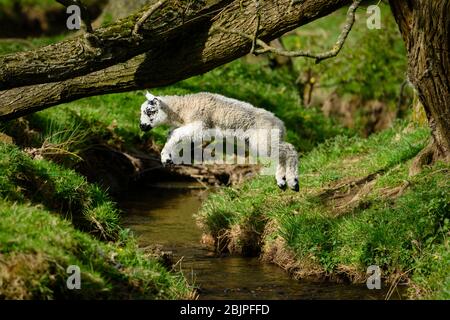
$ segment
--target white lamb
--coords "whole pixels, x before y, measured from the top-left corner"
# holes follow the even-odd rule
[[[164,165],[172,163],[172,151],[178,142],[187,138],[194,140],[199,138],[198,133],[206,129],[240,129],[244,130],[253,129],[262,129],[269,134],[271,129],[279,129],[279,159],[275,175],[278,186],[284,190],[288,185],[291,190],[299,191],[298,176],[298,156],[294,146],[284,141],[286,130],[282,121],[269,111],[255,107],[251,104],[217,94],[205,92],[180,96],[162,96],[156,97],[147,92],[146,96],[147,100],[141,105],[140,127],[142,131],[147,131],[159,125],[166,124],[175,128],[169,137],[161,153],[161,161]],[[271,137],[263,137],[259,134],[258,139],[267,139]],[[246,136],[245,139],[252,139],[256,137]]]

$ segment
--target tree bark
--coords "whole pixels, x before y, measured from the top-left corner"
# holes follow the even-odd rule
[[[166,85],[203,73],[247,54],[251,47],[251,41],[234,33],[222,32],[216,28],[252,33],[255,27],[255,0],[236,0],[225,5],[224,1],[215,1],[223,6],[218,14],[204,16],[195,23],[184,24],[174,33],[170,41],[166,40],[164,32],[151,35],[153,44],[150,50],[127,61],[84,75],[62,81],[15,88],[0,92],[0,120],[8,120],[31,113],[65,102],[69,102],[82,97],[154,87]],[[291,0],[262,1],[262,16],[259,37],[265,41],[270,41],[295,28],[333,12],[344,5],[348,4],[349,0],[306,0],[291,6]],[[85,62],[89,64],[96,59],[86,55]],[[134,21],[134,17],[125,21]],[[144,36],[149,37],[148,32]]]
[[[126,61],[155,47],[175,40],[175,37],[180,35],[180,30],[202,22],[202,20],[215,15],[217,11],[229,4],[232,0],[219,0],[197,1],[190,5],[177,0],[168,0],[147,19],[140,29],[141,38],[137,38],[132,35],[133,28],[144,13],[148,7],[108,27],[98,29],[93,33],[85,33],[58,43],[35,50],[0,56],[0,91],[20,86],[59,81],[75,77]]]
[[[433,138],[432,145],[429,146],[418,156],[416,166],[427,162],[431,162],[437,158],[450,159],[450,47],[450,0],[431,1],[427,0],[390,0],[390,4],[404,40],[408,54],[408,78],[417,91],[427,115]]]
[[[99,26],[106,21],[111,22],[115,22],[126,17],[131,14],[135,13],[145,5],[151,2],[151,0],[109,0],[104,9],[100,15],[94,23],[94,26]]]

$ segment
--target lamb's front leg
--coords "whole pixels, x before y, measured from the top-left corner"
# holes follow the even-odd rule
[[[189,139],[186,141],[196,141],[201,138],[201,134],[203,126],[201,122],[197,122],[184,126],[180,127],[174,130],[169,137],[161,153],[161,163],[164,165],[170,165],[174,164],[174,158],[175,156],[174,151],[176,145],[181,141],[185,139]]]
[[[167,141],[164,147],[161,152],[161,162],[163,165],[164,166],[173,164],[172,155],[172,148],[174,144],[173,143],[169,143],[170,141],[171,140]]]

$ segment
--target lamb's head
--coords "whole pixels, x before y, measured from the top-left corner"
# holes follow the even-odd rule
[[[147,92],[146,96],[147,100],[141,105],[140,126],[142,131],[148,131],[157,126],[166,123],[167,119],[167,114],[164,110],[164,105],[163,101],[159,98],[154,96],[148,92]]]

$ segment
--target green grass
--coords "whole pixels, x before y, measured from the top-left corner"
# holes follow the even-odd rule
[[[6,263],[0,265],[0,298],[15,299],[53,299],[57,298],[108,299],[130,298],[163,299],[186,298],[192,297],[190,288],[179,274],[168,273],[154,258],[149,258],[140,252],[134,239],[128,230],[121,228],[119,212],[115,204],[103,189],[86,181],[86,179],[74,171],[47,160],[34,160],[14,145],[0,143],[0,259]],[[67,275],[66,270],[69,265],[78,265],[82,272],[82,290],[68,290],[66,286]]]
[[[261,177],[234,188],[229,188],[210,196],[197,217],[207,232],[215,236],[231,233],[231,242],[246,245],[246,237],[240,234],[232,234],[237,227],[263,235],[263,256],[281,240],[284,247],[304,270],[322,276],[346,273],[350,278],[363,279],[367,266],[379,265],[386,280],[404,273],[409,276],[423,295],[411,293],[411,297],[445,297],[450,288],[448,280],[450,273],[447,254],[450,216],[449,165],[439,163],[414,177],[408,177],[409,161],[426,145],[429,135],[428,130],[399,122],[395,127],[367,139],[342,137],[326,142],[300,160],[300,193],[278,191],[273,177]],[[364,184],[355,190],[350,183],[372,174],[376,174],[368,191],[364,192]],[[337,194],[345,199],[331,197]],[[436,279],[447,280],[442,283]]]
[[[432,245],[431,248],[424,253],[422,258],[417,262],[414,274],[412,278],[413,285],[414,285],[411,291],[420,298],[450,300],[450,251],[448,237],[443,243]]]
[[[119,214],[114,204],[106,193],[97,186],[87,182],[85,178],[70,169],[63,168],[52,162],[45,160],[33,160],[16,146],[0,143],[0,196],[11,201],[30,202],[43,205],[47,208],[61,213],[63,217],[73,220],[74,225],[81,229],[97,235],[101,238],[108,239],[116,238],[120,229],[119,224]]]
[[[318,79],[320,86],[335,89],[340,95],[357,95],[366,100],[377,99],[395,104],[400,90],[400,86],[406,78],[406,70],[407,66],[406,51],[399,31],[389,6],[384,3],[379,3],[381,10],[381,29],[368,29],[366,25],[366,7],[360,7],[357,11],[355,23],[342,50],[337,57],[315,64],[314,59],[295,59],[295,66],[300,72],[311,68]],[[340,26],[344,23],[347,9],[342,9],[324,18],[317,20],[299,29],[300,35],[305,34],[305,36],[289,35],[283,38],[284,42],[288,49],[295,50],[310,50],[316,52],[324,52],[330,50],[335,43],[341,31]]]
[[[7,299],[170,299],[190,298],[191,291],[181,275],[168,273],[156,260],[147,257],[138,250],[135,242],[125,231],[121,232],[119,241],[107,243],[101,242],[84,233],[74,229],[70,222],[59,217],[41,207],[0,200],[0,257],[2,261],[0,268],[0,298]],[[69,290],[66,285],[68,275],[67,268],[72,265],[79,266],[81,273],[81,290]]]
[[[364,274],[368,265],[379,264],[387,278],[404,273],[411,279],[410,297],[431,298],[448,298],[450,285],[448,238],[448,166],[439,163],[412,178],[407,175],[411,160],[424,146],[429,136],[428,130],[399,122],[392,128],[365,139],[353,135],[361,128],[346,129],[314,108],[306,109],[301,106],[295,83],[298,74],[311,68],[322,88],[334,89],[341,95],[355,95],[365,100],[380,99],[394,109],[398,93],[406,72],[405,50],[389,9],[382,6],[383,30],[367,30],[363,11],[359,9],[357,22],[343,50],[338,57],[315,65],[311,59],[295,59],[294,73],[283,69],[272,70],[264,59],[254,63],[238,60],[199,76],[191,78],[168,87],[151,90],[156,95],[185,94],[207,90],[245,101],[272,111],[285,122],[288,129],[288,141],[294,144],[302,156],[300,163],[300,194],[279,191],[272,177],[260,177],[237,187],[211,194],[198,217],[206,231],[214,235],[232,237],[234,251],[247,246],[260,247],[264,256],[280,241],[298,265],[317,273],[331,275],[344,272],[350,276]],[[144,90],[86,98],[55,107],[3,125],[0,130],[12,136],[18,146],[0,144],[0,260],[8,262],[8,268],[0,268],[1,284],[17,283],[8,291],[0,287],[5,297],[46,298],[167,298],[190,297],[190,290],[179,276],[168,273],[156,262],[140,253],[132,236],[121,228],[119,210],[106,192],[74,171],[83,151],[96,144],[107,144],[115,148],[149,151],[152,144],[161,149],[169,128],[161,127],[144,134],[139,129],[139,108],[144,100]],[[284,43],[290,49],[311,49],[319,52],[332,48],[346,14],[343,10],[299,29],[307,36],[285,36]],[[326,191],[344,184],[337,192],[342,195],[353,190],[346,182],[358,179],[377,173],[369,191],[355,201],[355,205],[339,209]],[[13,42],[0,39],[0,55],[40,47],[63,39],[63,36]],[[83,273],[83,291],[68,291],[65,285],[66,269],[69,264],[79,265]],[[33,159],[24,152],[24,148],[38,148],[43,159]],[[12,0],[1,0],[0,5],[11,5]],[[18,265],[16,274],[7,272]],[[39,5],[50,1],[29,1]],[[392,197],[395,190],[402,192]]]
[[[26,51],[35,49],[44,46],[52,44],[59,41],[61,41],[65,38],[64,34],[59,36],[56,36],[48,38],[44,37],[42,38],[20,39],[13,39],[15,40],[7,39],[0,39],[0,55],[10,54],[21,51]]]

